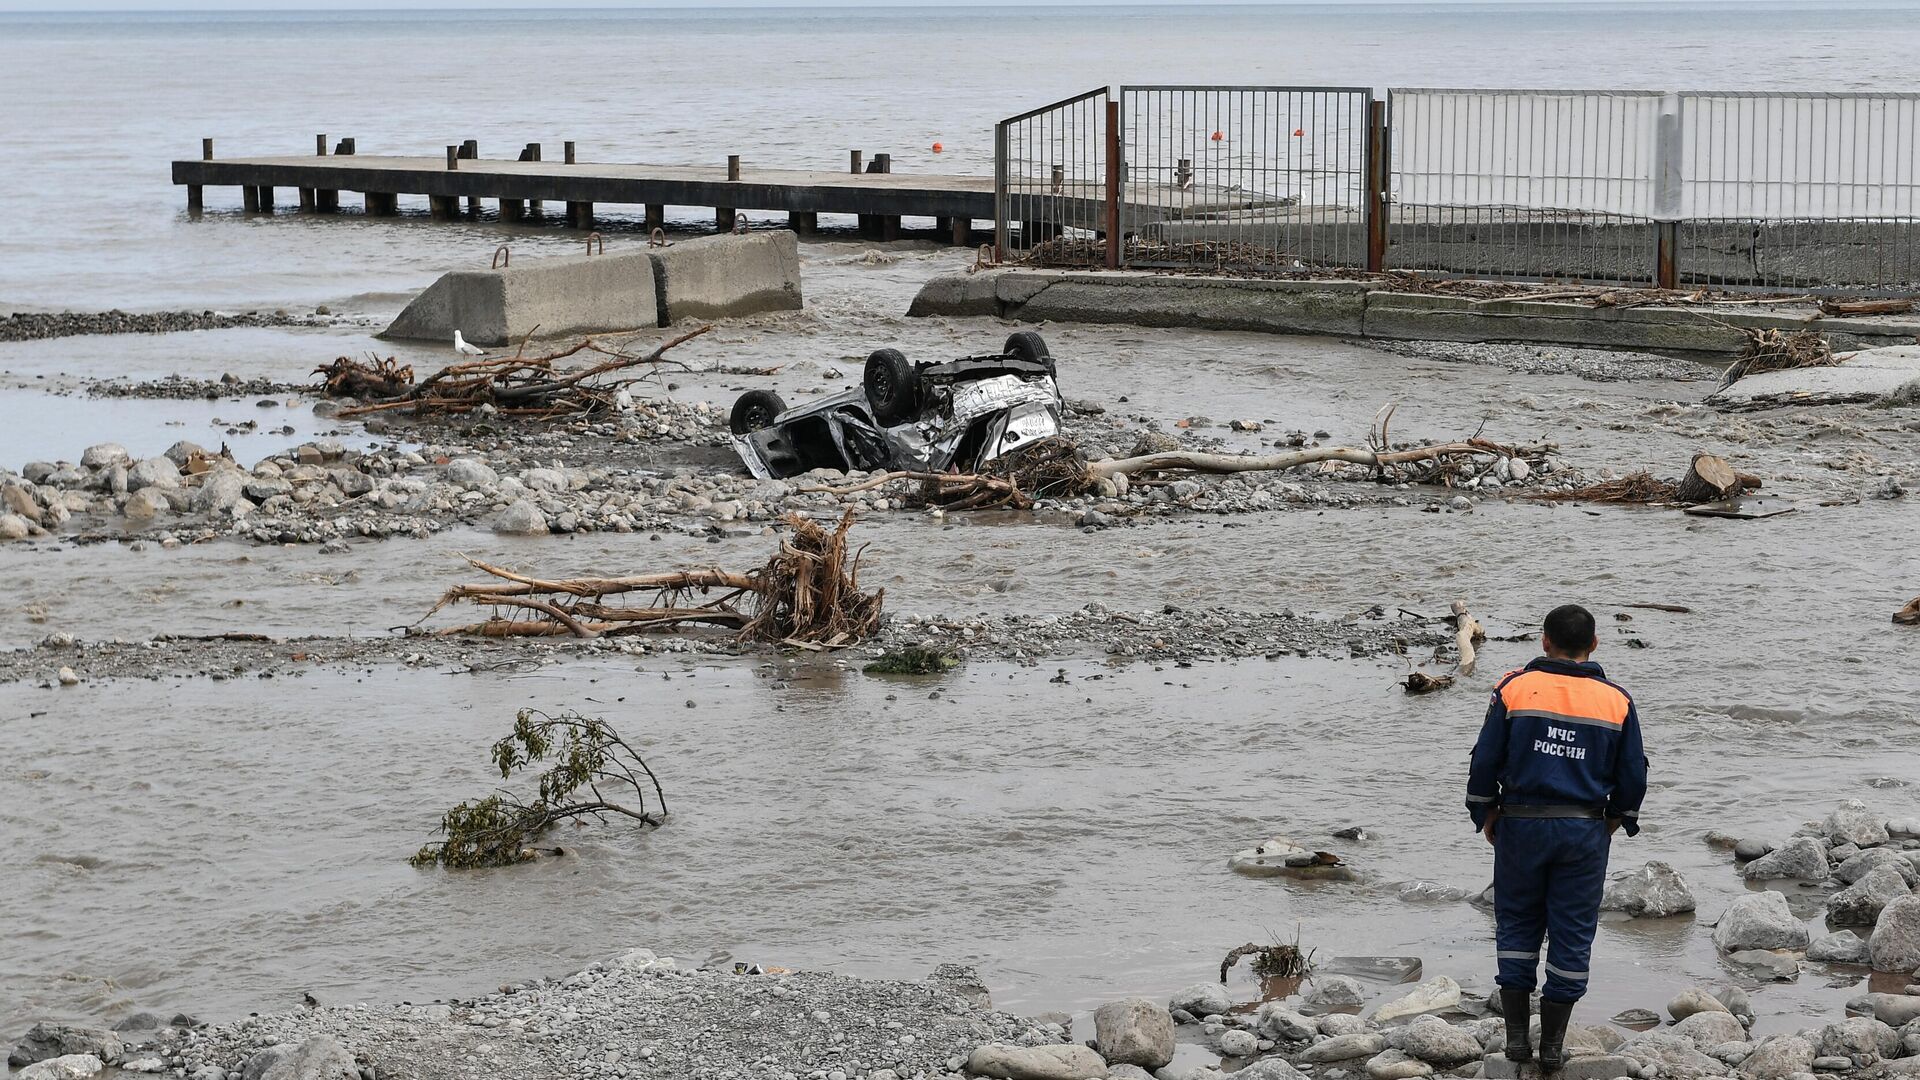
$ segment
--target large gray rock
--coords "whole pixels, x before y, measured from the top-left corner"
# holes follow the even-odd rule
[[[1168,1003],[1168,1009],[1184,1011],[1196,1018],[1227,1013],[1233,1005],[1231,997],[1223,986],[1204,982],[1187,986],[1173,994]]]
[[[499,478],[497,472],[477,458],[459,458],[452,461],[446,466],[443,476],[447,482],[468,490],[493,487],[498,484]]]
[[[1657,1065],[1664,1074],[1686,1076],[1714,1076],[1726,1074],[1728,1070],[1724,1064],[1699,1050],[1693,1041],[1683,1036],[1665,1032],[1647,1032],[1627,1041],[1621,1048],[1621,1054],[1643,1065]]]
[[[1840,930],[1817,937],[1809,945],[1806,953],[1808,960],[1817,962],[1866,965],[1871,962],[1867,940],[1850,930]]]
[[[1280,1057],[1266,1057],[1253,1062],[1231,1074],[1234,1080],[1307,1080],[1306,1075]]]
[[[1870,993],[1848,1002],[1848,1011],[1872,1015],[1876,1019],[1895,1027],[1904,1028],[1920,1019],[1920,996],[1904,994]]]
[[[1317,1008],[1338,1008],[1359,1006],[1368,998],[1364,988],[1356,979],[1341,975],[1316,975],[1311,978],[1303,997],[1304,1004]]]
[[[1747,1038],[1746,1030],[1740,1022],[1728,1012],[1720,1011],[1695,1012],[1670,1028],[1668,1033],[1688,1039],[1702,1054],[1723,1043],[1741,1041]]]
[[[1258,1049],[1258,1039],[1253,1033],[1235,1028],[1226,1028],[1215,1037],[1215,1047],[1223,1057],[1244,1058],[1253,1055]]]
[[[1836,1023],[1828,1024],[1821,1032],[1816,1052],[1818,1056],[1833,1056],[1849,1058],[1855,1065],[1867,1065],[1879,1059],[1900,1056],[1901,1038],[1891,1026],[1873,1017],[1855,1016]]]
[[[1432,1075],[1433,1069],[1431,1064],[1417,1059],[1398,1049],[1389,1049],[1366,1061],[1365,1070],[1371,1080],[1409,1080]]]
[[[1784,894],[1774,891],[1740,896],[1730,905],[1713,932],[1712,939],[1717,948],[1724,952],[1748,950],[1801,949],[1809,943],[1808,927],[1792,914]]]
[[[131,463],[131,455],[124,446],[114,443],[101,443],[89,447],[82,452],[81,465],[89,469],[103,469],[116,464],[125,465]]]
[[[1155,1002],[1135,997],[1105,1004],[1094,1012],[1095,1037],[1101,1054],[1109,1064],[1131,1064],[1151,1070],[1160,1068],[1172,1060],[1175,1047],[1174,1025],[1169,1010]]]
[[[1370,1022],[1354,1014],[1338,1012],[1333,1012],[1319,1017],[1316,1022],[1320,1034],[1332,1037],[1344,1035],[1370,1033],[1373,1029]]]
[[[1640,1067],[1638,1063],[1623,1056],[1607,1054],[1572,1057],[1554,1077],[1555,1080],[1637,1080]],[[1489,1080],[1520,1080],[1524,1078],[1536,1078],[1540,1075],[1535,1065],[1517,1066],[1505,1058],[1504,1054],[1492,1054],[1485,1059],[1483,1075]]]
[[[118,1056],[123,1050],[122,1040],[113,1032],[103,1028],[42,1022],[34,1025],[7,1058],[8,1064],[16,1067],[64,1056],[92,1055],[105,1061]]]
[[[1865,926],[1874,925],[1885,907],[1894,900],[1910,895],[1911,891],[1901,873],[1890,866],[1878,866],[1869,871],[1855,883],[1836,893],[1829,899],[1828,919],[1834,924],[1841,926]]]
[[[1920,896],[1909,895],[1891,901],[1881,911],[1869,941],[1870,960],[1876,971],[1911,973],[1920,968]]]
[[[1711,993],[1701,987],[1694,987],[1683,991],[1670,1000],[1666,1007],[1669,1014],[1676,1022],[1702,1012],[1732,1013],[1730,1009]]]
[[[1686,882],[1668,863],[1650,860],[1643,868],[1617,877],[1606,886],[1601,906],[1602,910],[1625,912],[1634,917],[1660,918],[1695,911],[1695,899]]]
[[[1421,984],[1405,996],[1382,1004],[1376,1008],[1373,1018],[1381,1023],[1398,1018],[1442,1011],[1457,1006],[1461,1000],[1460,986],[1448,976],[1439,976]]]
[[[1370,1058],[1386,1050],[1386,1038],[1379,1033],[1368,1032],[1337,1036],[1311,1046],[1299,1056],[1302,1063],[1323,1064],[1360,1058]]]
[[[1813,837],[1797,836],[1767,855],[1746,864],[1742,869],[1742,875],[1749,880],[1772,880],[1781,879],[1814,882],[1824,880],[1831,874],[1825,846]]]
[[[52,1058],[27,1066],[15,1075],[15,1080],[83,1080],[102,1071],[104,1065],[100,1058],[91,1054],[77,1054]]]
[[[1107,1077],[1106,1063],[1099,1054],[1080,1044],[1056,1044],[1030,1047],[1001,1044],[986,1044],[973,1050],[966,1063],[966,1070],[974,1075],[1010,1080],[1083,1080]]]
[[[1395,1033],[1393,1040],[1396,1047],[1409,1055],[1437,1066],[1449,1068],[1483,1057],[1484,1050],[1478,1038],[1464,1028],[1457,1028],[1437,1019],[1424,1018]]]
[[[207,473],[202,477],[200,486],[192,496],[189,505],[193,513],[203,514],[224,512],[234,508],[244,501],[244,494],[248,479],[247,475],[234,469],[217,469]]]
[[[360,1080],[360,1072],[353,1058],[338,1042],[327,1036],[314,1036],[297,1045],[288,1053],[274,1061],[261,1075],[260,1080]]]
[[[1255,1015],[1255,1030],[1264,1037],[1279,1042],[1295,1043],[1305,1041],[1317,1034],[1318,1027],[1315,1021],[1298,1013],[1279,1002],[1267,1001],[1259,1007]]]
[[[1795,1075],[1810,1072],[1816,1052],[1813,1043],[1800,1035],[1782,1035],[1765,1040],[1739,1065],[1739,1075],[1757,1080],[1782,1080]]]
[[[160,487],[147,487],[132,493],[127,499],[122,509],[122,513],[130,522],[147,522],[171,510],[171,502]]]
[[[31,533],[31,526],[28,520],[20,515],[8,513],[0,515],[0,541],[8,541],[24,539]]]
[[[1841,863],[1833,872],[1833,876],[1847,884],[1855,883],[1872,870],[1881,866],[1888,866],[1899,872],[1910,887],[1920,880],[1920,873],[1901,851],[1885,847],[1865,850]]]
[[[128,468],[127,483],[129,491],[136,492],[150,486],[169,489],[180,487],[181,474],[173,462],[163,456],[142,460]]]
[[[1874,813],[1860,800],[1850,799],[1844,801],[1829,814],[1822,824],[1823,832],[1833,844],[1852,843],[1864,849],[1886,843],[1889,838],[1884,819]]]
[[[495,518],[492,528],[495,533],[505,535],[545,535],[550,531],[545,515],[530,501],[522,499],[511,504]]]

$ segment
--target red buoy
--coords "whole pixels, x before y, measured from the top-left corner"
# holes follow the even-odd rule
[[[1303,137],[1304,133],[1303,129],[1297,128],[1292,132],[1295,137]]]
[[[1216,142],[1224,140],[1224,136],[1222,132],[1216,129],[1211,135],[1211,140]]]
[[[937,154],[944,153],[944,148],[943,143],[937,141],[932,144],[931,149],[933,153]]]

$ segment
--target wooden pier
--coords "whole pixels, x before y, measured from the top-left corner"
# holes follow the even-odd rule
[[[725,166],[678,166],[579,162],[569,142],[562,162],[540,161],[540,146],[529,143],[517,160],[480,158],[473,142],[448,147],[445,157],[359,156],[345,139],[329,154],[324,136],[319,136],[314,156],[215,159],[210,140],[204,140],[202,158],[172,162],[172,183],[186,187],[189,211],[200,211],[205,187],[239,187],[248,211],[273,212],[283,192],[297,197],[300,210],[323,213],[340,210],[341,193],[359,193],[369,216],[393,216],[399,195],[426,196],[434,218],[450,220],[479,213],[483,200],[497,202],[500,220],[511,222],[542,215],[545,203],[564,205],[568,225],[592,229],[597,206],[641,206],[648,229],[663,225],[666,206],[713,208],[716,228],[731,231],[739,211],[781,211],[797,233],[813,233],[821,213],[857,215],[864,235],[881,240],[897,238],[902,216],[929,217],[954,244],[974,243],[973,222],[994,220],[993,178],[892,173],[889,155],[876,154],[871,162],[852,151],[848,172],[759,168],[731,156]]]

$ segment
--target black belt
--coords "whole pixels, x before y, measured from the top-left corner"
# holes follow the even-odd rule
[[[1500,808],[1502,817],[1528,819],[1580,819],[1603,820],[1605,815],[1603,809],[1573,805],[1521,805],[1507,804]]]

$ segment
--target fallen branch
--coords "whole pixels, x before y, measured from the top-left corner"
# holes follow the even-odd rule
[[[1486,634],[1483,625],[1470,614],[1464,600],[1455,600],[1451,606],[1452,614],[1450,620],[1455,629],[1456,646],[1459,658],[1457,672],[1460,677],[1470,677],[1474,672],[1477,660],[1475,644],[1485,640]]]
[[[1235,473],[1253,471],[1279,471],[1322,462],[1336,461],[1373,467],[1378,471],[1395,465],[1460,457],[1541,457],[1552,450],[1550,443],[1527,447],[1502,446],[1485,440],[1471,439],[1464,442],[1448,443],[1396,451],[1379,451],[1332,447],[1320,447],[1264,456],[1242,456],[1190,451],[1173,451],[1089,463],[1089,473],[1094,480],[1159,471],[1185,471],[1215,473]]]
[[[710,324],[681,335],[644,354],[632,354],[591,336],[559,351],[536,357],[516,355],[467,361],[447,366],[414,383],[411,368],[394,368],[392,360],[365,365],[344,357],[315,373],[327,375],[326,390],[331,395],[357,397],[366,403],[341,410],[342,418],[407,408],[416,415],[471,412],[486,406],[506,415],[542,418],[613,411],[623,407],[622,389],[648,376],[621,378],[618,373],[641,368],[657,372],[668,350],[712,330]],[[603,355],[606,359],[564,374],[555,371],[555,362],[585,352]],[[397,382],[404,373],[407,385]]]
[[[617,577],[546,580],[469,558],[469,564],[498,580],[457,585],[447,590],[426,616],[461,601],[513,610],[516,614],[438,631],[440,635],[469,635],[495,638],[570,636],[585,639],[675,628],[685,624],[704,624],[736,630],[738,640],[839,648],[867,638],[878,628],[885,590],[866,593],[858,588],[858,555],[847,552],[846,535],[855,518],[849,510],[832,532],[813,521],[793,514],[784,519],[792,531],[762,568],[745,573],[706,569]],[[609,599],[635,593],[650,594],[650,603],[639,605],[608,603]],[[717,596],[695,603],[693,597],[718,592]]]

